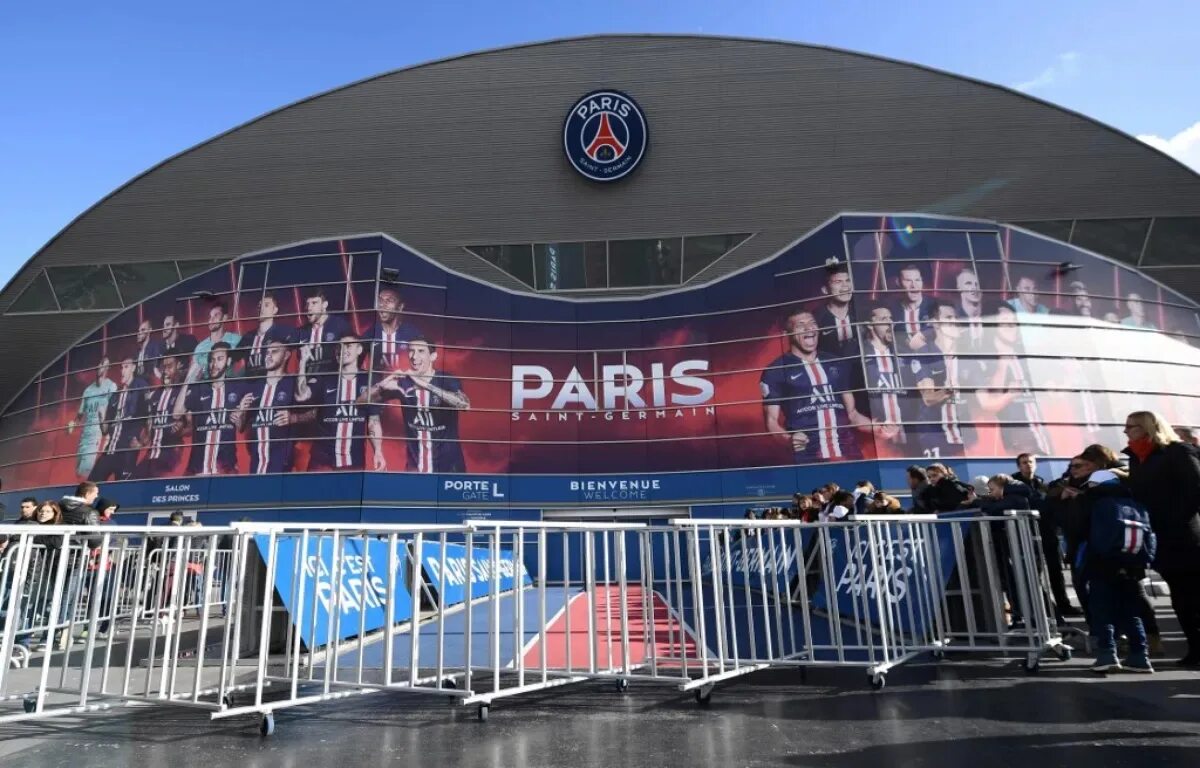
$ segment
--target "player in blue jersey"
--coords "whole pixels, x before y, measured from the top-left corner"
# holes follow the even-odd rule
[[[934,308],[934,335],[927,354],[904,358],[910,369],[909,374],[920,396],[916,414],[917,423],[909,425],[907,430],[910,440],[914,439],[926,458],[934,459],[962,456],[967,442],[965,425],[968,421],[963,392],[980,383],[978,359],[960,357],[958,346],[965,330],[954,305],[943,301],[937,301]]]
[[[248,378],[256,378],[264,376],[267,371],[265,361],[268,345],[276,341],[286,345],[292,343],[296,334],[296,329],[275,320],[279,310],[278,302],[275,296],[269,292],[264,294],[259,301],[259,323],[253,333],[247,333],[238,344],[236,349],[237,357],[242,363],[242,376]]]
[[[162,382],[161,387],[146,391],[147,434],[145,454],[136,471],[136,476],[140,478],[170,477],[175,475],[178,467],[181,447],[180,439],[184,426],[183,421],[175,416],[175,407],[181,388],[178,383],[185,359],[177,355],[168,355],[157,362]]]
[[[984,359],[982,363],[982,387],[976,393],[980,408],[992,414],[1000,422],[1002,440],[1007,454],[1032,453],[1049,456],[1052,452],[1048,433],[1024,363],[1020,356],[1021,337],[1017,310],[1008,303],[996,303],[987,313],[995,322],[992,332],[996,357]]]
[[[903,426],[905,420],[902,409],[907,393],[901,361],[894,348],[894,324],[891,310],[884,306],[876,306],[871,311],[869,322],[865,328],[862,358],[871,417],[874,422],[891,429],[879,431],[880,435],[900,444],[907,442]]]
[[[416,328],[403,320],[404,303],[396,289],[391,287],[384,287],[379,290],[377,298],[377,321],[371,329],[372,361],[372,370],[388,373],[396,371],[408,364],[408,343],[420,334]]]
[[[812,312],[797,309],[787,316],[785,324],[790,350],[770,363],[763,372],[760,383],[767,432],[793,451],[796,462],[861,458],[861,453],[852,429],[871,430],[871,420],[858,412],[848,384],[850,378],[841,365],[822,361],[818,354],[819,326]]]
[[[370,389],[369,400],[398,399],[403,408],[409,470],[421,473],[461,473],[466,471],[464,457],[459,440],[458,417],[459,411],[470,409],[470,402],[458,379],[435,368],[438,355],[436,344],[420,336],[409,341],[408,356],[411,369],[391,374]]]
[[[190,421],[192,428],[192,441],[187,472],[193,475],[236,474],[236,427],[231,417],[240,403],[240,389],[237,382],[228,378],[231,352],[231,344],[221,341],[213,344],[207,355],[208,368],[205,380],[197,381],[200,372],[193,366],[176,401],[174,416]]]
[[[87,479],[93,470],[99,454],[103,437],[101,425],[107,410],[111,396],[118,387],[108,376],[110,361],[108,356],[103,356],[97,365],[95,381],[84,390],[76,416],[67,423],[68,434],[73,433],[76,427],[81,427],[81,432],[77,452],[76,473],[80,479]]]
[[[844,262],[827,266],[826,284],[821,290],[828,298],[826,304],[815,312],[814,316],[820,328],[819,351],[826,359],[836,359],[857,357],[859,353],[858,344],[853,326],[853,318],[851,308],[853,293],[853,288],[848,266]]]
[[[262,355],[263,377],[243,381],[243,397],[232,417],[239,431],[249,434],[250,474],[273,474],[291,470],[293,452],[292,425],[311,422],[314,414],[312,409],[297,410],[296,406],[297,380],[285,374],[291,350],[278,338],[268,342]]]
[[[103,482],[111,479],[124,480],[131,478],[137,461],[144,423],[146,382],[136,375],[137,363],[133,358],[126,358],[121,362],[120,387],[110,398],[102,430],[105,434],[104,445],[89,478],[93,482]]]
[[[316,434],[312,442],[309,471],[344,470],[363,470],[366,465],[366,440],[370,438],[373,448],[373,470],[386,471],[387,467],[382,448],[382,433],[378,405],[368,402],[369,374],[360,370],[365,345],[358,337],[348,333],[339,339],[337,356],[339,369],[336,373],[313,376],[309,374],[313,350],[317,345],[304,345],[301,349],[301,359],[295,394],[295,402],[316,406],[315,420]]]
[[[208,375],[209,367],[208,356],[217,344],[225,344],[228,348],[233,349],[239,344],[241,337],[239,333],[226,329],[226,324],[229,320],[227,307],[222,303],[217,303],[209,308],[207,324],[209,335],[198,342],[195,347],[193,359],[193,367],[197,372],[193,375],[189,373],[190,377],[194,379],[202,378]]]
[[[892,310],[892,317],[899,327],[898,337],[905,352],[918,352],[927,348],[932,335],[931,321],[934,300],[924,295],[924,276],[919,266],[915,264],[905,264],[900,270],[897,282],[902,294],[901,302]]]
[[[143,320],[139,324],[136,334],[136,347],[133,357],[135,364],[136,376],[147,381],[161,378],[160,361],[164,351],[162,343],[157,339],[153,338],[153,329],[150,320]]]
[[[309,358],[308,371],[310,375],[339,372],[339,341],[348,335],[352,335],[353,331],[348,321],[343,317],[329,314],[329,302],[324,289],[318,286],[309,290],[305,297],[306,324],[300,328],[296,338],[298,342],[309,347],[307,353]]]

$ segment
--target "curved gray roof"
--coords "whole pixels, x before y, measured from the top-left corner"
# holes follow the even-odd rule
[[[173,157],[130,181],[74,220],[31,259],[0,294],[2,313],[45,266],[226,258],[287,243],[368,231],[384,231],[461,272],[519,290],[521,283],[461,248],[465,245],[749,232],[756,236],[703,275],[710,280],[773,254],[806,230],[842,210],[898,210],[959,214],[1003,221],[1200,216],[1200,175],[1127,135],[1075,113],[1007,89],[919,66],[831,48],[782,42],[693,36],[614,35],[552,41],[466,55],[380,75],[276,110]],[[559,146],[563,113],[581,94],[600,87],[619,88],[636,98],[650,121],[653,144],[637,173],[617,185],[592,185],[570,170]],[[36,371],[111,312],[3,317],[0,356],[27,361],[0,372],[0,401],[5,401]],[[1186,267],[1152,271],[1153,276],[1195,298],[1200,290]],[[32,332],[45,344],[27,344]]]

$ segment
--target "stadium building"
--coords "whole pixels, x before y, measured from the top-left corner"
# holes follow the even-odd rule
[[[747,506],[785,503],[794,490],[864,479],[900,492],[906,465],[943,459],[968,477],[1007,468],[1021,450],[1045,456],[1051,473],[1088,442],[1119,445],[1126,412],[1158,409],[1180,424],[1200,424],[1200,175],[1130,137],[1078,114],[997,86],[902,62],[810,45],[709,37],[601,36],[513,47],[452,58],[381,75],[272,112],[165,161],[99,201],[32,257],[1,292],[0,465],[5,501],[58,495],[84,477],[100,481],[131,521],[187,509],[214,523],[245,515],[262,519],[456,521],[466,516],[610,518],[616,516],[741,515]]]

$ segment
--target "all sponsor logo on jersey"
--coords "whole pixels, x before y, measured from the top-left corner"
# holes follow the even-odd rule
[[[601,182],[613,182],[630,174],[642,160],[648,145],[648,127],[643,113],[636,103],[625,94],[612,90],[598,90],[587,94],[578,100],[569,111],[563,126],[564,150],[569,161],[576,171],[590,180]]]

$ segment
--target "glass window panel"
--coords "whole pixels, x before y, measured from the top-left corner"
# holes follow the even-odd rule
[[[1073,221],[1069,220],[1048,220],[1044,221],[1033,221],[1015,222],[1016,226],[1065,242],[1069,242]]]
[[[62,310],[80,310],[114,309],[122,307],[119,295],[107,265],[94,265],[92,266],[48,267],[47,273]]]
[[[39,271],[37,275],[10,307],[8,312],[12,313],[21,312],[37,312],[58,311],[59,307],[55,300],[53,292],[44,272]]]
[[[175,262],[171,261],[131,264],[116,264],[110,265],[117,282],[117,287],[122,299],[127,306],[134,304],[142,299],[179,282],[180,278]]]
[[[970,233],[969,238],[973,258],[977,261],[998,261],[1002,259],[999,237],[993,233]]]
[[[1077,220],[1071,241],[1073,244],[1130,264],[1137,264],[1140,256],[1149,226],[1149,219],[1109,219],[1107,220]]]
[[[609,287],[626,287],[679,284],[680,280],[680,251],[682,243],[680,238],[665,238],[640,240],[618,240],[609,242]]]
[[[701,271],[719,259],[746,239],[749,234],[725,234],[721,235],[709,235],[683,238],[684,253],[683,282],[689,280]]]
[[[590,242],[535,244],[534,249],[537,289],[546,291],[607,287],[606,243],[600,241]]]
[[[1200,263],[1200,217],[1161,217],[1154,220],[1146,250],[1143,265],[1192,265]]]
[[[227,261],[224,259],[209,259],[207,260],[200,260],[178,261],[177,264],[180,275],[184,279],[206,271]]]
[[[535,286],[532,253],[532,246],[528,244],[510,245],[468,246],[468,250],[500,268],[523,283],[531,287]]]

